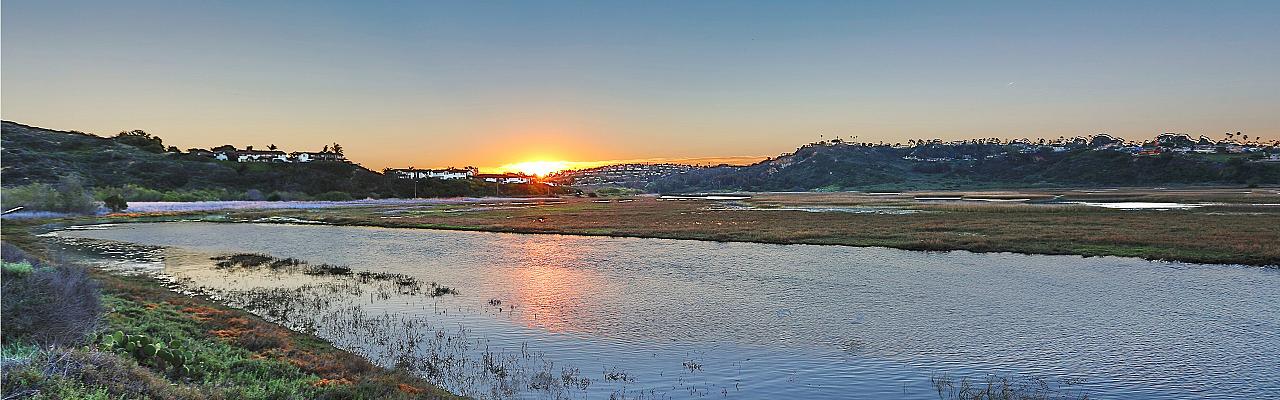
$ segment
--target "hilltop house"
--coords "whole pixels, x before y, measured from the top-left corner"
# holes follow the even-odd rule
[[[420,179],[431,178],[447,180],[458,179],[467,179],[476,175],[477,171],[476,167],[469,167],[461,169],[451,167],[443,169],[417,169],[413,168],[399,169],[391,169],[390,171],[399,177],[409,179]]]
[[[303,163],[315,161],[345,161],[344,155],[330,151],[322,151],[320,152],[296,152],[290,153],[290,157],[296,162]]]
[[[236,153],[237,158],[237,162],[276,162],[287,163],[291,161],[285,152],[276,150],[269,150],[265,151],[248,149]]]
[[[207,150],[196,148],[189,149],[188,154],[207,157],[222,161],[253,162],[303,163],[315,161],[347,161],[342,154],[327,150],[319,152],[296,152],[288,153],[276,150],[254,150],[251,145],[242,151],[230,145],[224,145]]]
[[[1136,153],[1137,155],[1142,156],[1151,156],[1160,155],[1162,152],[1160,147],[1155,147],[1153,148],[1143,148]]]
[[[505,173],[501,174],[475,174],[474,177],[485,182],[513,184],[521,184],[530,183],[532,180],[530,176],[512,173]]]

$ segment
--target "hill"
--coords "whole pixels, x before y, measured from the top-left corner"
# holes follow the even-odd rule
[[[1151,155],[1138,155],[1123,147],[1092,147],[1085,142],[1072,146],[1042,146],[994,143],[924,144],[907,147],[836,142],[824,142],[802,146],[794,152],[747,166],[721,166],[668,176],[649,184],[648,190],[660,192],[722,191],[727,190],[766,191],[959,189],[1007,187],[1202,185],[1216,184],[1269,185],[1280,184],[1280,162],[1258,162],[1272,147],[1247,154],[1209,154],[1165,152]]]
[[[104,193],[119,193],[128,200],[336,199],[375,197],[411,197],[415,193],[414,182],[385,175],[346,161],[315,161],[304,163],[279,163],[220,161],[205,155],[180,152],[175,148],[164,149],[160,138],[138,135],[125,135],[109,138],[79,132],[57,131],[4,121],[1,135],[3,168],[0,172],[0,183],[7,188],[37,184],[55,185],[71,176],[84,186],[96,189],[100,199]],[[467,180],[448,181],[430,179],[417,182],[416,192],[421,196],[477,196],[494,193],[493,185]],[[504,185],[500,192],[507,195],[547,194],[551,190],[543,185]]]

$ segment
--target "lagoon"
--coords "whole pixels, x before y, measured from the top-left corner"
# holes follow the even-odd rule
[[[1044,385],[1057,392],[1101,398],[1275,398],[1280,387],[1280,270],[1254,267],[1157,262],[1129,258],[1028,255],[1004,253],[920,252],[893,249],[449,231],[310,225],[179,222],[134,224],[55,232],[67,255],[98,266],[153,274],[173,281],[175,289],[211,294],[299,330],[306,330],[387,366],[402,362],[455,392],[485,398],[781,398],[938,398],[935,381],[1006,377],[1021,385]],[[259,253],[405,276],[457,290],[457,295],[429,296],[383,283],[275,271],[216,268],[214,257],[237,253]],[[281,289],[308,301],[281,301]]]

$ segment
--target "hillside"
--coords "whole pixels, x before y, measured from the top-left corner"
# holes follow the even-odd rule
[[[836,143],[819,143],[801,147],[794,152],[747,166],[721,166],[668,176],[649,185],[651,191],[674,192],[736,190],[759,191],[959,189],[1003,187],[1108,186],[1189,185],[1216,184],[1239,185],[1280,185],[1280,162],[1254,162],[1264,154],[1165,154],[1140,156],[1124,151],[1103,150],[1081,147],[1064,151],[1053,151],[1047,148],[1024,152],[1003,144],[931,145],[905,147]]]
[[[74,175],[85,186],[100,189],[129,187],[125,192],[135,197],[126,200],[197,200],[271,198],[319,198],[330,199],[376,197],[410,197],[415,193],[414,182],[385,176],[354,163],[335,161],[316,161],[305,163],[271,163],[219,161],[207,156],[169,151],[155,151],[160,139],[142,145],[118,138],[107,138],[85,133],[50,130],[4,121],[1,137],[3,166],[0,181],[7,188],[39,183],[55,184],[65,177]],[[454,181],[425,180],[418,182],[417,193],[422,196],[474,196],[494,193],[492,184],[463,180]],[[548,191],[543,185],[504,185],[500,192],[509,195],[544,194]],[[136,198],[140,188],[175,195],[165,198]],[[193,198],[189,193],[201,193]]]

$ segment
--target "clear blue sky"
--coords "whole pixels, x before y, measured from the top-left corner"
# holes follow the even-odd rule
[[[912,138],[1051,137],[1107,132],[1134,138],[1172,131],[1219,136],[1228,131],[1280,139],[1280,1],[750,2],[549,2],[9,1],[3,2],[2,48],[3,118],[33,125],[106,134],[125,129],[146,129],[183,148],[224,144],[313,148],[336,140],[366,166],[496,165],[530,159],[594,160],[774,155],[824,135],[858,135],[860,141],[904,141]]]

